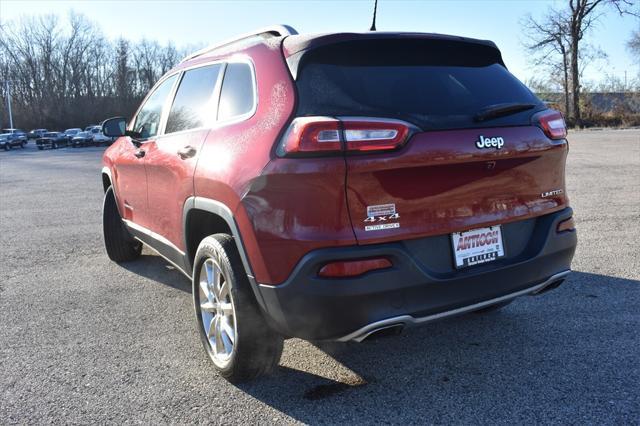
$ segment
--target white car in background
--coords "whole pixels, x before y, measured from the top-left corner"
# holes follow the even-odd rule
[[[109,145],[113,142],[113,138],[105,136],[102,131],[102,126],[93,126],[89,131],[93,137],[93,141],[95,146],[105,145]]]

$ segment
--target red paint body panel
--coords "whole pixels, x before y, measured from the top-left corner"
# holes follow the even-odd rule
[[[428,132],[415,134],[402,149],[393,153],[347,157],[347,196],[355,233],[360,244],[369,244],[443,234],[534,217],[562,209],[568,205],[565,195],[564,169],[567,152],[566,140],[550,141],[537,126]],[[399,217],[400,228],[366,231],[367,206],[394,204]],[[474,143],[480,136],[504,138],[505,144],[501,149],[478,149]],[[543,199],[541,193],[561,189],[563,194]],[[384,220],[372,224],[395,222]]]
[[[160,136],[154,142],[142,144],[146,152],[145,161],[145,166],[147,174],[148,192],[149,214],[149,229],[166,238],[174,245],[184,252],[186,251],[184,240],[183,219],[183,210],[186,199],[194,195],[194,185],[193,178],[197,161],[197,156],[183,159],[178,155],[178,151],[186,146],[190,146],[196,150],[196,155],[200,151],[209,129],[191,131]]]
[[[144,165],[144,158],[137,158],[134,154],[137,150],[128,137],[121,137],[105,151],[104,158],[104,164],[110,169],[117,200],[118,208],[122,217],[146,227],[149,225],[146,172]]]
[[[194,179],[195,191],[197,196],[216,200],[226,205],[234,214],[254,275],[259,282],[274,282],[271,277],[275,270],[273,265],[268,266],[267,256],[259,245],[254,226],[267,212],[269,206],[265,206],[264,211],[245,210],[246,205],[243,201],[271,159],[273,147],[281,132],[293,113],[295,102],[295,94],[291,78],[278,45],[276,50],[273,46],[259,45],[245,51],[254,63],[257,79],[258,105],[255,114],[247,120],[215,127],[209,132],[200,154]]]
[[[254,181],[242,203],[248,215],[252,218],[251,225],[257,241],[257,248],[264,262],[268,275],[260,278],[259,282],[273,284],[280,283],[285,280],[303,255],[315,249],[356,244],[347,208],[344,185],[346,173],[344,159],[340,157],[307,159],[280,159],[272,161],[263,172],[262,176]]]

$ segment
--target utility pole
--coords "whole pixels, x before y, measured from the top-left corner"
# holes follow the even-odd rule
[[[10,80],[5,80],[6,93],[7,101],[7,107],[9,118],[9,127],[13,129],[13,123],[12,112],[11,103]]]

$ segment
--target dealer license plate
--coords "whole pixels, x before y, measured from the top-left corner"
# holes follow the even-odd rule
[[[461,268],[490,262],[504,256],[504,250],[500,225],[496,226],[481,228],[452,234],[452,244],[456,268]]]

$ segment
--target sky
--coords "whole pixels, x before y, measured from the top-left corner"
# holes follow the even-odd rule
[[[176,46],[195,45],[208,45],[262,27],[275,24],[289,24],[301,33],[352,31],[367,31],[371,23],[373,0],[311,1],[300,0],[260,1],[238,0],[230,1],[94,0],[41,1],[37,0],[0,0],[0,23],[13,20],[25,15],[54,14],[65,16],[72,10],[83,14],[100,25],[104,33],[111,38],[122,36],[130,40],[150,39],[165,43],[171,40]],[[412,31],[441,33],[493,40],[501,50],[506,66],[523,82],[536,75],[536,70],[528,61],[527,54],[522,47],[521,19],[529,13],[536,17],[542,17],[551,6],[561,6],[567,1],[557,0],[378,0],[377,28],[381,31]],[[599,47],[609,55],[607,61],[590,65],[585,72],[584,81],[598,81],[607,73],[623,78],[626,70],[630,78],[638,74],[640,65],[634,63],[625,45],[633,30],[640,30],[640,19],[629,16],[622,17],[610,8],[586,41]]]

